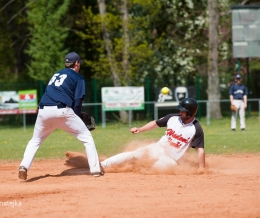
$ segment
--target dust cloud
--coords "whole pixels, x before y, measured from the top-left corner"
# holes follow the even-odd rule
[[[204,174],[212,174],[216,173],[233,174],[242,174],[246,172],[250,172],[254,173],[260,171],[258,167],[260,163],[259,156],[251,154],[249,155],[220,155],[206,154],[206,166],[204,171],[202,172],[198,170],[198,158],[196,152],[190,152],[185,154],[176,167],[172,167],[163,171],[160,171],[150,168],[155,161],[145,156],[140,160],[129,161],[122,164],[111,167],[105,169],[105,173],[125,173],[130,172],[142,174],[150,174],[157,175],[161,174],[168,175],[181,175]],[[66,158],[65,166],[66,165],[73,168],[82,168],[89,169],[88,161],[85,153],[76,152],[70,151],[65,152]],[[148,145],[157,141],[151,140],[134,140],[129,143],[125,145],[124,151],[132,151],[136,149]],[[105,156],[100,156],[98,160],[102,161],[108,157]],[[238,157],[241,161],[237,162]]]

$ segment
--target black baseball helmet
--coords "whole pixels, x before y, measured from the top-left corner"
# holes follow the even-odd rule
[[[195,116],[197,112],[198,108],[198,104],[196,100],[192,98],[184,98],[176,108],[180,110],[180,111],[184,111],[188,113],[187,114],[191,116]]]

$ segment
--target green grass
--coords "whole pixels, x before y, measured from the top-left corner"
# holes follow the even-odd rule
[[[253,117],[246,119],[246,131],[242,132],[239,127],[239,120],[237,120],[237,128],[235,132],[231,131],[230,126],[230,119],[224,119],[212,121],[209,126],[203,125],[204,132],[205,136],[205,149],[206,153],[220,154],[223,153],[227,154],[242,153],[253,153],[260,152],[260,123],[258,117]]]
[[[205,150],[207,154],[225,154],[248,153],[256,153],[260,152],[260,123],[258,117],[254,116],[246,119],[246,132],[241,132],[238,125],[237,131],[233,133],[230,129],[230,119],[226,118],[210,121],[210,125],[206,125],[206,121],[203,117],[200,122],[204,130],[205,136]],[[98,126],[97,129],[92,132],[99,155],[111,156],[124,150],[126,144],[134,140],[141,140],[139,141],[150,139],[157,140],[165,133],[165,128],[160,128],[156,129],[136,135],[130,133],[128,125],[114,124],[107,124],[107,128],[102,128],[102,126]],[[23,128],[4,127],[0,127],[0,160],[21,160],[26,146],[29,140],[31,139],[33,131],[33,126],[28,126],[25,132]],[[40,159],[53,158],[65,158],[64,152],[71,151],[85,152],[84,146],[75,138],[69,134],[60,130],[56,130],[43,142],[36,155],[36,158]],[[137,123],[132,123],[132,126],[141,127],[146,122],[139,122]]]

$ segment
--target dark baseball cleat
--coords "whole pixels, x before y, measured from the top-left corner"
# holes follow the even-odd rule
[[[19,172],[18,177],[22,180],[26,180],[27,178],[27,170],[24,166],[20,166],[19,168]]]
[[[237,129],[232,129],[232,131],[235,131]]]
[[[245,131],[244,127],[243,129],[242,127],[241,131]]]
[[[99,177],[104,175],[104,173],[102,172],[94,172],[90,174],[94,177]]]

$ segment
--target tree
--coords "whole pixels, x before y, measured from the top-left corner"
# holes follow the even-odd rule
[[[89,49],[92,45],[90,41],[88,40],[82,40],[82,39],[77,33],[77,32],[82,31],[86,28],[86,22],[81,18],[84,17],[84,16],[82,8],[84,7],[88,8],[89,6],[92,7],[97,5],[97,1],[95,0],[70,0],[69,13],[66,14],[66,17],[63,18],[63,22],[62,23],[66,24],[67,27],[69,27],[68,35],[64,43],[65,47],[70,51],[74,51],[78,53],[83,60],[91,60],[94,54],[93,53],[91,49]],[[85,63],[81,65],[80,73],[86,80],[91,79],[94,73],[89,66],[88,67]],[[95,9],[95,13],[98,13],[98,8]],[[89,101],[91,99],[87,99],[86,95],[85,101]]]
[[[131,83],[131,81],[129,77],[130,71],[130,61],[129,63],[130,55],[130,50],[129,52],[130,45],[130,41],[129,22],[129,17],[127,0],[122,0],[121,3],[122,22],[123,30],[123,47],[124,45],[123,54],[123,59],[122,63],[123,67],[124,77],[123,75],[125,82],[126,80],[126,84],[130,85]]]
[[[24,77],[26,67],[25,63],[27,60],[27,56],[23,52],[26,46],[27,40],[28,42],[29,33],[27,25],[26,8],[24,1],[20,0],[13,1],[13,0],[8,1],[4,0],[0,0],[0,11],[1,15],[0,22],[0,50],[5,52],[0,52],[0,81],[11,81],[20,79]]]
[[[166,0],[161,0],[162,7],[161,7],[159,15],[154,23],[154,30],[153,32],[158,40],[156,56],[158,60],[155,69],[155,76],[163,81],[167,85],[187,85],[187,76],[199,75],[204,67],[201,66],[206,65],[207,34],[205,33],[207,21],[206,12],[207,4],[206,0],[198,1],[188,1],[182,0],[178,1]]]
[[[114,56],[113,46],[112,42],[110,38],[110,34],[108,29],[107,26],[105,16],[106,18],[106,8],[105,1],[103,0],[98,0],[99,11],[101,18],[101,23],[103,39],[105,44],[109,64],[110,68],[113,78],[114,86],[117,87],[121,86],[121,82],[116,68],[116,62]],[[123,123],[126,123],[127,121],[128,116],[126,112],[127,111],[119,111],[120,117]],[[125,66],[125,63],[122,64]],[[123,59],[127,61],[125,58]],[[128,52],[128,51],[129,50],[125,51]]]
[[[90,48],[93,52],[93,59],[89,59],[86,63],[95,73],[96,78],[112,77],[115,86],[122,85],[141,84],[147,74],[145,71],[145,67],[150,64],[153,55],[152,48],[149,42],[152,37],[152,28],[150,23],[151,17],[155,16],[159,7],[159,1],[121,1],[111,2],[109,1],[105,4],[103,0],[99,0],[98,3],[100,14],[94,13],[95,9],[90,7],[88,8],[84,8],[85,21],[87,28],[83,31],[77,33],[83,38],[81,39],[91,41],[92,47]],[[131,17],[127,15],[131,13]]]
[[[99,11],[101,20],[101,26],[102,34],[106,50],[111,73],[112,73],[114,85],[116,87],[121,86],[121,82],[116,68],[116,63],[115,59],[114,54],[113,44],[111,40],[109,30],[107,26],[106,13],[106,7],[105,0],[98,0]]]
[[[64,62],[64,58],[67,52],[64,48],[64,42],[68,34],[68,28],[64,27],[61,21],[68,9],[70,0],[60,1],[62,0],[54,0],[50,1],[46,0],[40,0],[36,1],[32,0],[29,0],[27,5],[28,7],[28,21],[30,25],[29,30],[30,28],[31,35],[30,42],[26,51],[30,58],[30,63],[28,66],[30,76],[35,79],[38,80],[48,81],[53,73],[58,70],[63,66]]]
[[[124,0],[111,3],[107,6],[104,0],[98,0],[99,15],[92,12],[92,8],[84,8],[85,17],[88,28],[83,32],[79,32],[79,34],[84,39],[92,40],[91,41],[94,48],[93,50],[96,55],[95,60],[88,60],[87,63],[96,72],[95,77],[107,77],[111,76],[115,87],[120,86],[128,86],[134,84],[140,83],[140,77],[138,73],[142,67],[140,65],[149,60],[152,56],[152,51],[145,39],[150,35],[149,32],[145,32],[149,25],[147,18],[149,13],[146,7],[146,4],[151,4],[151,2],[139,4],[133,1],[129,1]],[[128,118],[126,111],[120,111],[120,117],[122,122],[127,122]],[[143,17],[140,15],[134,16],[136,12],[141,11],[140,9],[146,9],[145,13],[147,17]],[[132,16],[129,18],[129,10],[131,10]],[[144,80],[146,74],[142,73]],[[155,5],[153,9],[155,12]],[[139,7],[136,10],[135,7]]]
[[[208,66],[208,90],[207,88],[208,96],[208,100],[211,101],[217,100],[217,102],[211,102],[210,105],[210,116],[213,118],[220,118],[222,117],[221,113],[220,104],[218,101],[220,98],[219,77],[218,72],[218,33],[219,16],[218,5],[218,0],[208,0],[209,22],[209,45]]]
[[[221,100],[220,78],[224,85],[229,83],[231,78],[233,79],[235,68],[235,61],[232,56],[231,24],[231,11],[230,6],[234,4],[239,4],[243,5],[250,2],[247,0],[242,1],[236,0],[208,0],[209,27],[209,38],[208,42],[209,46],[208,55],[208,87],[207,92],[208,96],[208,100],[215,101],[210,103],[210,116],[213,118],[222,118],[220,103],[216,101]],[[226,96],[228,92],[227,89],[224,89]]]

